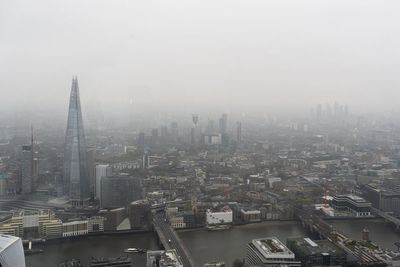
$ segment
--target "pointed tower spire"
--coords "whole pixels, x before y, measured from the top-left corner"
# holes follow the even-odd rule
[[[82,117],[78,81],[76,76],[72,78],[72,84],[70,96],[69,109],[66,133],[65,142],[64,159],[63,185],[65,193],[69,193],[70,201],[73,206],[83,206],[87,204],[90,196],[89,189],[89,181],[86,154],[86,145]]]

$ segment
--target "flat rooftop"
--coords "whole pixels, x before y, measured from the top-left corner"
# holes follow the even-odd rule
[[[251,243],[266,259],[271,258],[287,258],[294,259],[295,257],[294,253],[287,248],[280,240],[275,237],[266,237],[268,238],[253,239]]]
[[[358,203],[369,203],[363,198],[355,195],[349,194],[345,195],[337,195],[333,198],[338,199],[346,199],[346,198]]]
[[[316,255],[320,254],[325,255],[344,255],[345,253],[344,251],[333,243],[328,240],[318,240],[314,241],[309,238],[292,238],[288,239],[288,244],[290,243],[294,244],[297,248],[297,250],[295,250],[293,246],[289,246],[297,253],[296,251],[300,251],[304,255]]]

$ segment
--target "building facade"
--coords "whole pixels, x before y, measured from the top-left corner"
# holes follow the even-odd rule
[[[112,169],[110,165],[106,164],[100,164],[95,166],[95,197],[96,199],[100,199],[100,195],[101,191],[100,189],[101,185],[101,178],[104,177],[111,176],[112,174]]]
[[[64,193],[69,194],[71,205],[74,206],[87,206],[90,197],[89,178],[89,172],[87,162],[87,151],[83,125],[79,91],[78,82],[77,78],[75,76],[72,81],[72,85],[70,97],[68,118],[65,139],[64,156],[63,187]]]
[[[89,231],[88,230],[88,221],[86,220],[82,221],[78,221],[66,222],[62,224],[62,233],[63,237],[69,237],[76,236],[87,235]]]
[[[104,232],[104,224],[105,218],[101,216],[93,216],[88,219],[88,233]]]
[[[132,202],[129,206],[129,217],[132,230],[133,229],[151,229],[152,227],[152,218],[151,207],[150,203],[146,200],[139,200]]]
[[[177,254],[176,250],[166,250],[164,251],[147,251],[147,267],[183,267],[183,264],[181,260],[179,255]]]
[[[291,251],[279,240],[275,237],[269,237],[267,238],[253,239],[247,246],[246,264],[250,266],[269,267],[281,266],[294,267],[300,267],[301,263],[295,259],[295,254]]]
[[[296,256],[296,260],[301,261],[301,267],[326,266],[346,266],[347,260],[346,252],[345,252],[329,240],[318,240],[314,241],[308,238],[289,238],[287,241],[287,246],[290,250],[294,252]]]
[[[14,212],[11,216],[0,224],[0,233],[12,235],[26,239],[31,238],[44,238],[49,239],[54,238],[58,238],[62,236],[62,222],[55,217],[54,213],[48,210],[43,210],[39,211],[18,211]]]
[[[363,198],[353,195],[335,195],[332,201],[332,207],[338,210],[345,210],[351,212],[354,216],[359,217],[370,216],[371,214],[371,210],[372,204]]]
[[[24,145],[23,147],[22,145],[21,162],[21,193],[24,194],[28,194],[32,192],[33,190],[33,157],[32,146],[30,145]]]
[[[143,192],[142,187],[142,180],[140,177],[124,176],[116,176],[104,177],[104,175],[101,179],[100,196],[100,206],[103,208],[112,208],[127,207],[132,202],[137,200],[142,199]]]
[[[206,213],[206,221],[207,225],[227,224],[231,224],[233,220],[233,214],[232,210],[228,207],[227,207],[222,210],[217,212],[212,212],[211,210],[207,210]]]
[[[21,239],[17,237],[8,235],[0,235],[0,266],[5,267],[25,267],[25,258],[24,251]]]
[[[261,221],[261,211],[259,210],[253,210],[241,209],[240,216],[241,216],[241,220],[245,222],[254,222]]]
[[[372,203],[373,207],[380,209],[386,212],[392,212],[396,215],[400,215],[400,190],[394,188],[390,188],[383,186],[371,184],[372,185],[365,185],[363,188],[363,197]]]

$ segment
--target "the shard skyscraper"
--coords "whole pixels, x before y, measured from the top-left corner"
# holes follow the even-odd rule
[[[87,206],[90,197],[89,186],[89,176],[87,163],[86,146],[82,118],[79,90],[77,77],[73,77],[71,90],[67,125],[65,141],[64,156],[64,163],[63,182],[64,192],[69,194],[70,201],[72,206]]]

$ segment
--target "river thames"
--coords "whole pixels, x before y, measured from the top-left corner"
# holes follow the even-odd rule
[[[233,227],[232,229],[224,231],[208,231],[204,229],[187,230],[179,231],[179,235],[186,246],[189,250],[197,266],[203,266],[204,263],[212,261],[225,261],[227,266],[231,266],[235,259],[245,257],[246,245],[251,239],[262,237],[275,236],[284,242],[289,237],[304,237],[308,235],[301,226],[299,222],[292,221],[288,222],[273,221]],[[91,257],[115,257],[124,255],[123,250],[129,247],[143,248],[148,249],[157,249],[157,240],[155,235],[151,233],[146,233],[142,234],[133,234],[110,236],[85,237],[78,240],[66,240],[49,242],[43,246],[44,253],[26,256],[27,267],[57,266],[61,262],[67,259],[75,258],[80,259],[86,266]],[[382,247],[395,250],[394,242],[400,241],[400,234],[395,231],[393,225],[385,224],[383,220],[377,219],[371,219],[367,220],[339,221],[329,221],[335,228],[356,239],[361,239],[361,231],[366,226],[370,231],[370,236],[372,240]],[[134,267],[141,267],[145,266],[145,254],[130,254]]]

